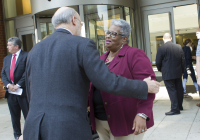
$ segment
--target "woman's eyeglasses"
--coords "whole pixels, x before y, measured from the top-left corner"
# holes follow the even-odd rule
[[[122,37],[122,34],[112,31],[113,32],[107,31],[105,33],[106,36],[109,35],[113,38],[117,36],[117,35],[121,35]]]

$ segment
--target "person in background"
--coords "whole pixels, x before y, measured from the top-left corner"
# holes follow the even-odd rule
[[[11,116],[14,134],[15,139],[18,140],[21,134],[21,126],[20,122],[21,116],[21,110],[23,113],[24,119],[26,119],[28,113],[29,107],[27,98],[26,94],[25,75],[25,71],[26,63],[28,52],[22,51],[21,48],[21,40],[17,37],[12,37],[8,39],[7,47],[10,54],[5,57],[4,59],[2,73],[1,71],[2,80],[6,88],[5,98],[7,98],[7,101]],[[18,90],[22,88],[22,93],[21,95],[16,93],[17,89]]]
[[[163,37],[163,40],[165,44],[158,48],[156,58],[156,64],[158,71],[162,72],[162,77],[163,79],[169,95],[171,103],[171,109],[170,111],[165,113],[167,115],[173,115],[180,114],[180,110],[183,110],[182,101],[183,103],[183,94],[182,79],[181,77],[185,70],[185,62],[184,53],[180,45],[175,44],[171,42],[172,40],[172,38],[170,34],[169,33],[165,33]]]
[[[196,35],[198,40],[199,38],[196,52],[196,64],[197,78],[197,82],[199,90],[200,91],[200,29],[199,27],[196,31]],[[197,106],[200,107],[200,103],[198,103]],[[198,93],[200,94],[200,92]]]
[[[134,98],[124,97],[110,94],[106,92],[91,84],[89,95],[90,117],[93,131],[97,131],[98,134],[101,140],[142,140],[145,131],[154,125],[153,112],[152,113],[153,102],[155,98],[155,95],[150,93],[148,95],[147,100],[142,100]],[[105,34],[105,45],[109,52],[104,53],[100,58],[105,64],[109,69],[109,70],[117,75],[123,76],[129,79],[142,80],[147,77],[149,77],[153,80],[156,80],[156,78],[149,59],[146,55],[143,50],[131,47],[127,45],[129,41],[129,37],[131,32],[131,27],[125,20],[119,19],[117,20],[112,20],[111,25],[109,29]]]
[[[191,48],[192,58],[193,63],[196,64],[196,47],[192,41],[191,47],[189,48]]]
[[[192,79],[197,92],[198,92],[198,87],[196,78],[195,73],[193,66],[192,60],[193,62],[191,50],[192,41],[190,39],[186,39],[183,44],[185,46],[183,47],[182,47],[185,57],[185,63],[186,69],[183,76],[183,83],[182,81],[184,93],[184,97],[186,97],[186,98],[190,96],[186,93],[186,85],[188,77],[188,73],[190,75]]]

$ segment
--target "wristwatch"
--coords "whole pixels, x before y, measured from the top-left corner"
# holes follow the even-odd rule
[[[137,115],[145,119],[146,121],[148,117],[148,116],[143,113],[138,113]]]

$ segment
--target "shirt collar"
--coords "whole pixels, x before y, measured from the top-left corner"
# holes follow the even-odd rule
[[[168,42],[172,42],[169,40],[164,43],[164,44]]]
[[[57,28],[59,29],[63,29],[68,31],[73,35],[71,31],[69,29],[63,28]]]
[[[15,53],[17,57],[18,55],[19,57],[19,55],[21,51],[21,48],[19,51]],[[14,54],[13,53],[13,55],[14,55]]]

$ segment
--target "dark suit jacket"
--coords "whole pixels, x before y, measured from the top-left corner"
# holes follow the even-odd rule
[[[192,55],[190,47],[186,46],[185,46],[182,48],[185,56],[185,66],[187,67],[188,66],[192,66],[192,62],[193,58],[192,60]]]
[[[103,91],[101,91],[102,100],[103,100],[106,113],[110,118],[107,119],[110,129],[113,135],[117,137],[122,136],[126,136],[133,133],[132,126],[133,128],[133,122],[137,113],[142,113],[146,114],[149,118],[147,122],[147,128],[152,127],[154,123],[153,116],[152,108],[153,106],[153,102],[155,98],[155,94],[148,94],[148,96],[147,100],[142,100],[134,98],[123,97],[110,94]],[[127,46],[129,45],[124,45],[123,47],[108,66],[109,70],[116,74],[123,76],[129,79],[133,79],[142,80],[150,76],[152,80],[156,80],[155,74],[152,68],[151,62],[144,52],[143,50],[131,47]],[[96,130],[95,119],[93,100],[94,85],[91,85],[89,96],[90,114],[91,122],[93,130]],[[105,61],[109,53],[109,52],[104,53],[100,58],[104,61]]]
[[[29,52],[22,51],[22,49],[18,57],[17,61],[15,65],[14,76],[14,84],[16,84],[20,85],[23,90],[23,92],[21,96],[26,96],[26,92],[25,79],[25,73],[26,61],[28,53]],[[10,79],[10,70],[12,54],[7,55],[4,59],[3,64],[3,68],[1,73],[3,84],[4,82],[5,87],[10,83],[12,83]],[[8,90],[6,87],[5,98],[7,98],[7,97],[9,93],[8,94]]]
[[[52,137],[49,139],[70,140],[92,140],[91,130],[87,118],[88,93],[90,85],[90,80],[99,89],[109,93],[123,96],[127,96],[142,99],[147,99],[147,93],[148,91],[146,83],[142,81],[130,80],[120,76],[116,76],[115,74],[111,73],[103,61],[99,59],[99,52],[97,51],[95,43],[90,39],[84,38],[70,34],[66,29],[57,29],[54,33],[42,41],[35,45],[29,53],[27,60],[26,71],[27,93],[30,104],[29,109],[29,113],[25,122],[24,135],[24,140],[37,140],[40,133],[40,129],[42,130],[41,135],[48,139],[47,133]]]
[[[182,77],[182,73],[184,73],[185,69],[185,59],[183,51],[180,45],[175,44],[170,41],[166,43],[158,48],[157,54],[156,57],[156,64],[158,71],[160,71],[162,72],[162,76],[163,80],[168,80],[172,79],[181,78]]]

